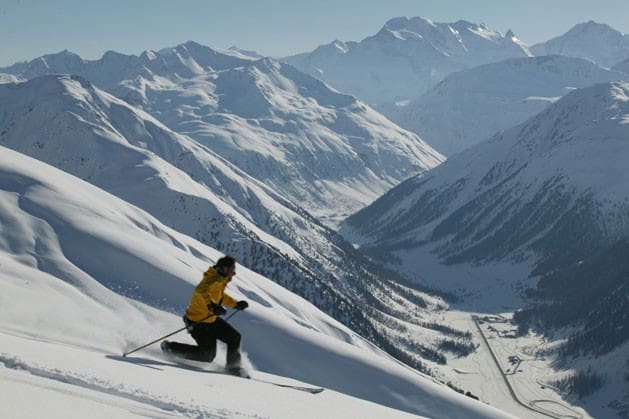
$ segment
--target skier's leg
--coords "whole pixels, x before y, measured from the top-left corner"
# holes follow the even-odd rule
[[[197,323],[191,332],[192,336],[199,346],[180,343],[178,342],[167,342],[165,351],[172,353],[183,358],[203,362],[212,362],[216,354],[216,339],[213,334],[210,325],[203,323]]]
[[[241,334],[234,328],[221,318],[218,318],[213,325],[216,337],[227,344],[226,368],[235,368],[240,367],[241,359],[240,348]]]
[[[198,352],[203,361],[210,362],[214,360],[216,353],[216,339],[212,324],[204,323],[197,323],[191,333],[192,336],[198,344]]]

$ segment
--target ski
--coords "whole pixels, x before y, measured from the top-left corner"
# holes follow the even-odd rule
[[[176,367],[186,369],[191,371],[208,373],[213,374],[218,374],[229,375],[235,377],[257,381],[263,383],[313,394],[317,394],[323,392],[325,388],[317,387],[299,386],[274,382],[252,377],[242,368],[237,371],[231,371],[223,369],[211,370],[183,362],[177,359],[159,360],[137,357],[132,357],[110,354],[105,356],[110,359],[127,362],[139,366],[156,369],[161,369],[164,367]]]
[[[293,385],[274,382],[252,377],[244,368],[231,369],[233,370],[226,369],[224,374],[230,375],[263,383],[277,386],[279,387],[293,389],[299,391],[306,392],[312,394],[316,394],[320,393],[325,389],[318,387],[313,387],[299,386]]]
[[[299,386],[287,384],[278,383],[260,379],[254,378],[249,379],[263,383],[274,385],[280,387],[287,388],[312,394],[317,394],[323,392],[325,388],[317,387],[311,387]]]

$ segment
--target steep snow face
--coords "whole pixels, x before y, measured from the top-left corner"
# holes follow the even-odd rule
[[[253,60],[216,51],[193,42],[155,52],[148,51],[138,57],[109,52],[98,61],[83,61],[81,66],[73,66],[72,71],[134,106],[140,107],[176,131],[187,135],[213,150],[252,176],[279,191],[325,222],[335,225],[343,218],[368,204],[383,193],[406,178],[431,168],[443,161],[443,157],[415,135],[400,128],[355,98],[334,91],[321,82],[288,66],[269,59]],[[12,66],[6,71],[31,77],[41,69],[34,62]],[[62,72],[69,66],[60,64],[58,72]],[[42,74],[53,71],[54,67],[46,67]],[[51,63],[60,61],[63,57],[56,57]]]
[[[301,208],[187,136],[175,133],[147,114],[104,92],[78,76],[53,75],[34,79],[22,84],[0,85],[0,144],[49,163],[108,191],[148,211],[169,226],[236,257],[243,265],[263,274],[313,302],[319,307],[375,342],[385,342],[384,327],[377,328],[384,320],[382,311],[396,314],[400,323],[406,322],[406,305],[398,305],[399,300],[411,305],[403,294],[408,292],[390,284],[381,272],[340,237],[319,223]],[[411,343],[401,346],[410,363],[416,359]]]
[[[83,390],[62,389],[79,400],[89,390],[112,394],[152,406],[152,416],[161,408],[201,415],[208,414],[203,393],[191,394],[189,389],[179,391],[193,382],[214,382],[213,375],[177,369],[152,348],[122,364],[118,355],[162,333],[180,327],[180,317],[148,306],[167,308],[180,313],[201,273],[220,256],[219,252],[167,227],[147,213],[77,178],[7,148],[0,147],[0,284],[0,333],[4,342],[0,353],[0,388],[14,390],[16,381],[31,394],[45,396],[37,385],[55,386],[58,382],[80,385]],[[411,413],[450,418],[499,418],[507,415],[456,393],[401,365],[304,300],[265,278],[240,267],[237,276],[228,288],[232,296],[250,301],[250,308],[231,321],[243,334],[243,349],[255,369],[306,381]],[[239,396],[253,412],[248,403],[255,403],[255,390],[265,391],[255,385]],[[220,375],[215,383],[232,383],[231,378]],[[282,395],[269,396],[267,387],[266,394],[258,395],[266,402]],[[160,371],[159,377],[146,375],[147,371]],[[221,351],[216,362],[222,364],[225,354]],[[201,398],[190,407],[191,396]],[[233,385],[248,386],[243,379]],[[37,378],[18,374],[27,371]],[[190,342],[183,333],[177,338]]]
[[[605,24],[600,24],[593,21],[590,21],[578,24],[564,34],[543,43],[537,44],[531,47],[531,51],[536,55],[545,55],[556,54],[576,57],[588,59],[600,65],[608,68],[621,61],[629,57],[629,37]]]
[[[443,154],[450,156],[482,141],[499,131],[510,128],[525,121],[574,89],[608,81],[629,80],[629,75],[616,71],[606,70],[587,60],[558,56],[545,56],[513,59],[481,66],[453,74],[418,98],[403,106],[393,105],[381,109],[389,118],[403,127],[415,132]]]
[[[452,72],[477,65],[509,58],[530,56],[530,52],[510,31],[507,37],[484,26],[462,21],[451,23],[435,23],[420,17],[410,18],[402,17],[389,20],[378,33],[359,42],[344,43],[337,41],[320,47],[310,53],[286,58],[287,62],[308,73],[323,80],[341,91],[353,94],[369,103],[378,105],[388,102],[411,99],[422,93]]]
[[[525,123],[454,156],[441,166],[424,175],[413,178],[394,189],[369,207],[348,219],[345,228],[354,229],[367,236],[367,247],[381,255],[390,253],[400,257],[403,269],[419,269],[414,260],[421,251],[434,251],[446,263],[469,261],[510,260],[532,258],[541,273],[566,263],[573,263],[599,246],[629,235],[629,186],[626,181],[626,163],[629,153],[629,83],[614,82],[574,91]]]

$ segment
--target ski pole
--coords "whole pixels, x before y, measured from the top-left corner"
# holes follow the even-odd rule
[[[140,350],[169,337],[182,331],[187,328],[185,326],[173,332],[148,343],[137,348],[125,353],[123,353],[123,357],[125,357],[130,354]]]
[[[125,353],[121,356],[125,357],[130,354],[138,351],[151,345],[169,337],[178,333],[186,329],[186,326],[183,327],[171,333],[161,337],[141,346]],[[225,321],[229,320],[230,318],[236,314],[239,310],[235,310],[234,312],[227,317]],[[205,320],[213,315],[213,314],[209,316],[201,320],[201,321]]]
[[[242,310],[235,310],[224,320],[227,321],[237,313]]]

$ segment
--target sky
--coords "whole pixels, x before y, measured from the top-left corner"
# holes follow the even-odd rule
[[[629,0],[352,0],[127,0],[0,0],[0,67],[67,49],[87,59],[99,59],[107,50],[136,55],[147,49],[157,50],[191,40],[219,49],[235,46],[270,56],[279,57],[307,51],[334,40],[358,41],[377,32],[389,18],[402,16],[422,16],[437,22],[454,22],[460,19],[487,24],[489,28],[505,33],[509,28],[528,45],[541,42],[564,33],[577,23],[591,20],[607,24],[624,33],[629,33]]]

